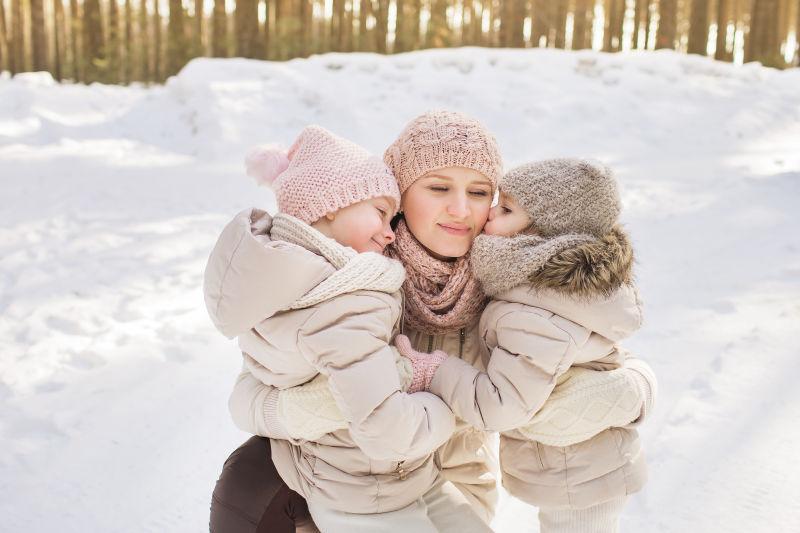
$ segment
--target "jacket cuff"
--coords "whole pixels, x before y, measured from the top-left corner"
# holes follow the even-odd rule
[[[431,380],[427,390],[448,402],[452,399],[453,390],[459,380],[457,379],[463,372],[471,378],[480,371],[465,361],[455,356],[448,356],[438,367]]]
[[[264,400],[263,407],[263,412],[265,431],[265,436],[272,439],[287,440],[291,440],[291,436],[281,422],[278,410],[280,389],[273,387],[268,393]]]
[[[656,377],[649,365],[638,359],[631,358],[625,361],[625,368],[634,372],[632,376],[637,384],[643,399],[640,416],[629,425],[629,427],[635,427],[641,424],[653,410],[656,401],[658,389],[658,385]]]

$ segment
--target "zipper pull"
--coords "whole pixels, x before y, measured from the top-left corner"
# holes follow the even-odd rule
[[[404,461],[400,461],[402,462],[399,462],[396,469],[396,473],[397,473],[399,478],[401,481],[405,480],[407,476],[407,472],[402,468]]]

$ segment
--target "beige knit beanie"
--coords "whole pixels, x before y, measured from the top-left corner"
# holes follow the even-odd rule
[[[590,234],[599,238],[609,232],[616,222],[621,210],[621,205],[615,179],[611,170],[598,162],[576,159],[550,159],[521,165],[509,171],[500,179],[500,190],[515,199],[532,218],[534,227],[545,237],[577,233]]]
[[[502,162],[495,138],[480,122],[462,113],[447,111],[431,111],[417,117],[406,126],[398,137],[385,151],[384,160],[396,177],[401,194],[419,178],[430,171],[447,167],[464,167],[478,171],[489,179],[495,190],[502,170]]]

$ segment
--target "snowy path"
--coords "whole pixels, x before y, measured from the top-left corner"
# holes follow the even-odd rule
[[[661,385],[658,409],[642,433],[651,468],[650,483],[626,508],[622,531],[800,531],[800,385],[800,353],[795,340],[800,312],[800,72],[727,65],[672,53],[609,55],[586,52],[463,49],[388,57],[334,54],[280,64],[235,60],[196,60],[163,88],[57,86],[40,74],[0,80],[0,447],[0,531],[196,532],[206,530],[209,494],[224,457],[245,437],[229,422],[225,400],[240,363],[236,348],[214,331],[204,311],[200,286],[205,259],[221,226],[239,209],[252,205],[272,207],[272,197],[242,176],[241,156],[252,143],[291,140],[303,125],[316,122],[380,152],[413,114],[434,107],[458,108],[481,118],[496,134],[509,166],[540,157],[575,155],[602,158],[616,169],[624,190],[625,220],[637,246],[639,279],[647,308],[647,325],[628,345],[656,369]],[[495,524],[497,531],[537,531],[535,511],[504,495]]]

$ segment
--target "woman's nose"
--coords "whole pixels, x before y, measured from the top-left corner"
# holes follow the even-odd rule
[[[459,197],[456,198],[449,204],[448,209],[449,214],[458,218],[466,218],[469,213],[469,211],[466,198]]]

